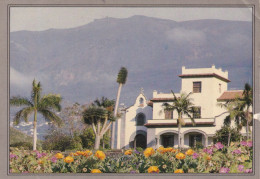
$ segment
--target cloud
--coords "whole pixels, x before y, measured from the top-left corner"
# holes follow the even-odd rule
[[[30,87],[33,79],[33,77],[25,75],[16,70],[12,67],[10,67],[10,84],[16,87],[18,87],[24,89]]]
[[[196,30],[190,30],[183,28],[175,28],[166,32],[166,34],[167,38],[174,41],[178,43],[184,43],[188,42],[195,41],[202,43],[205,42],[206,38],[204,32]]]

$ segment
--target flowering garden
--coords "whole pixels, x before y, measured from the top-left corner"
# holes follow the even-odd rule
[[[139,152],[136,150],[127,150],[115,157],[106,156],[104,152],[99,150],[95,151],[86,150],[68,154],[37,151],[29,151],[14,149],[10,152],[10,173],[132,173],[130,174],[139,173],[252,173],[252,164],[253,154],[252,141],[242,141],[240,142],[231,143],[229,147],[225,146],[219,142],[206,148],[197,150],[189,149],[185,151],[181,151],[177,149],[159,147],[156,151],[152,148],[146,148],[143,152]]]

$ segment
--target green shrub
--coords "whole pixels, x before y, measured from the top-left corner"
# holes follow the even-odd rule
[[[223,126],[220,130],[216,131],[215,136],[213,138],[213,142],[215,143],[220,142],[225,145],[229,144],[228,143],[228,139],[229,133],[231,133],[230,142],[236,142],[241,140],[242,136],[239,131],[238,132],[235,128],[231,128],[228,126]]]
[[[22,148],[26,150],[32,150],[33,148],[33,147],[32,143],[28,142],[18,142],[16,143],[10,144],[10,147],[16,147],[14,148],[22,149]]]
[[[75,140],[74,138],[66,134],[56,131],[53,132],[45,137],[45,141],[43,142],[42,146],[44,150],[58,150],[62,151],[76,149],[74,150],[78,150],[82,149],[82,145],[81,145],[80,141]]]

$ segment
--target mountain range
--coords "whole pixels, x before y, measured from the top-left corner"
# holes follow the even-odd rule
[[[179,92],[182,80],[177,76],[181,73],[181,67],[192,68],[200,68],[211,67],[214,63],[218,69],[228,70],[230,82],[229,89],[243,89],[244,84],[252,81],[252,23],[244,21],[231,21],[210,19],[206,20],[197,20],[178,22],[171,20],[148,17],[140,15],[122,19],[109,17],[95,20],[83,26],[67,29],[51,29],[43,31],[23,31],[11,32],[10,37],[10,95],[30,96],[31,84],[34,78],[42,83],[43,93],[59,93],[65,101],[76,102],[83,104],[88,103],[99,97],[104,96],[115,100],[118,85],[116,80],[119,69],[123,66],[128,69],[128,76],[127,81],[122,90],[120,102],[128,106],[134,103],[136,97],[142,87],[148,99],[152,97],[152,91],[168,92],[172,91]]]

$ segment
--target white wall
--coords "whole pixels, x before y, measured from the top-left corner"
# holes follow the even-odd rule
[[[146,123],[148,119],[152,119],[152,107],[148,106],[146,97],[142,93],[138,95],[134,104],[130,107],[126,109],[125,122],[125,130],[124,128],[125,134],[125,140],[123,144],[121,144],[121,146],[125,146],[126,148],[130,147],[128,146],[129,144],[130,138],[132,134],[139,130],[141,130],[146,132],[147,130],[148,129],[144,126],[136,126],[136,115],[139,113],[144,113],[146,118]],[[140,106],[139,101],[140,97],[144,99],[143,106]]]

